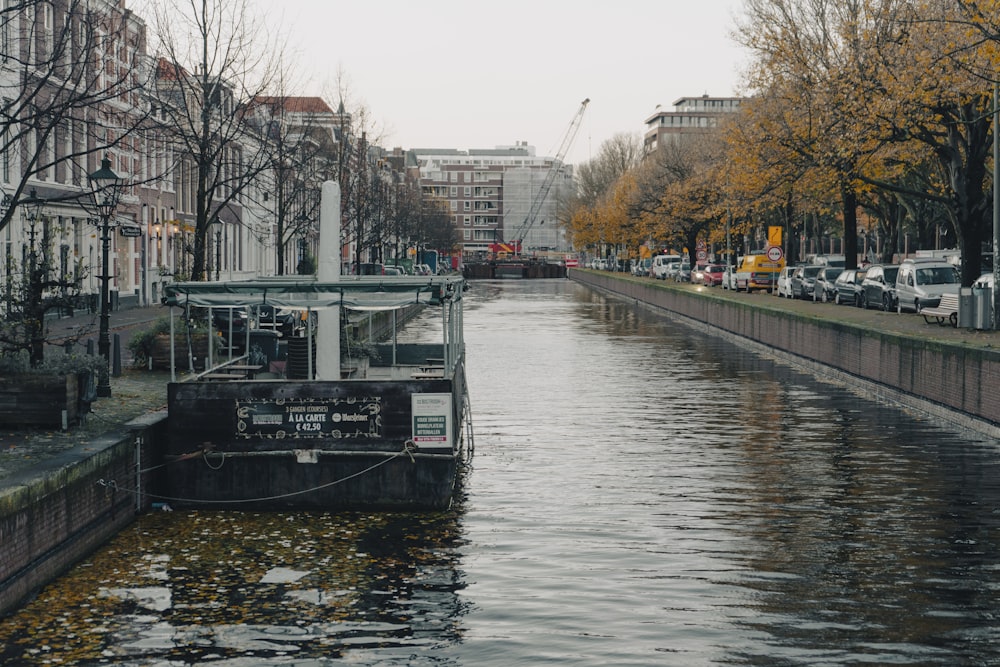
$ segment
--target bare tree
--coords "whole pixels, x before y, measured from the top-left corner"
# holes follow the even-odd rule
[[[319,191],[322,181],[337,177],[336,161],[339,154],[337,136],[339,121],[334,113],[320,97],[272,96],[252,100],[249,111],[257,127],[270,168],[261,175],[262,187],[269,195],[268,201],[259,204],[273,216],[277,257],[277,275],[286,275],[287,248],[297,240],[302,243],[315,234],[319,213]]]
[[[162,105],[163,131],[174,152],[175,181],[191,185],[187,191],[179,193],[178,210],[192,212],[194,229],[192,280],[204,279],[207,262],[207,235],[211,224],[217,220],[232,224],[242,224],[242,200],[257,177],[270,166],[268,153],[246,109],[252,100],[264,97],[276,78],[278,49],[267,38],[261,24],[254,20],[246,0],[163,0],[155,12],[155,28],[160,58],[157,64],[156,91]]]
[[[136,132],[143,127],[149,109],[142,94],[149,75],[144,58],[146,37],[143,21],[116,3],[95,3],[82,0],[24,0],[4,3],[0,13],[0,101],[0,180],[12,184],[0,201],[0,229],[8,227],[18,214],[29,224],[20,266],[9,255],[5,262],[5,321],[2,335],[4,351],[27,350],[33,367],[43,361],[46,312],[66,306],[65,300],[76,295],[85,272],[94,267],[78,267],[70,274],[53,275],[54,218],[45,212],[46,207],[57,207],[76,226],[86,221],[87,176],[105,156],[121,174],[132,174],[137,154]]]
[[[417,245],[443,251],[449,251],[459,242],[458,231],[451,215],[446,201],[432,197],[426,197],[421,199],[421,206],[419,216],[419,223],[414,232],[414,240]]]
[[[639,165],[643,156],[642,139],[636,134],[619,133],[602,143],[597,156],[593,159],[580,165],[576,172],[579,200],[583,205],[593,206],[614,187],[619,178],[630,170]]]

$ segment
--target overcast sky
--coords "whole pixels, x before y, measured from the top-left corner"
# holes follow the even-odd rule
[[[728,96],[743,93],[740,73],[747,56],[732,40],[733,17],[740,7],[740,0],[605,0],[590,2],[567,0],[506,0],[491,2],[459,0],[249,0],[270,16],[269,25],[282,27],[309,83],[303,93],[332,97],[338,70],[344,72],[353,104],[365,104],[385,147],[424,148],[488,148],[523,141],[536,147],[538,155],[554,155],[584,98],[591,99],[567,161],[577,164],[597,154],[602,142],[619,132],[643,134],[645,121],[661,105],[668,109],[679,97],[703,95]]]

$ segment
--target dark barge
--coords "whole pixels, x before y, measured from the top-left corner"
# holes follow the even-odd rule
[[[470,261],[463,264],[463,274],[468,279],[526,279],[549,278],[566,278],[566,267],[564,262],[541,261],[533,259],[513,260]]]
[[[466,432],[468,416],[462,330],[462,295],[466,284],[461,276],[344,277],[329,282],[278,279],[215,283],[178,283],[166,288],[166,303],[171,306],[171,329],[177,308],[253,308],[263,304],[310,313],[302,342],[304,377],[289,379],[278,364],[256,364],[249,338],[245,349],[251,353],[215,364],[191,379],[169,383],[164,496],[171,505],[219,508],[282,509],[380,508],[395,509],[438,509],[450,506],[462,462],[471,454],[471,433]],[[341,311],[382,311],[390,314],[394,325],[399,310],[415,306],[439,309],[442,326],[440,344],[399,344],[394,326],[391,340],[368,348],[366,357],[340,354]]]

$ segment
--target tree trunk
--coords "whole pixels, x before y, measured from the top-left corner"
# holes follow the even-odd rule
[[[857,259],[857,214],[858,202],[856,189],[847,184],[842,184],[841,193],[843,206],[844,232],[844,245],[845,269],[856,269],[858,264]]]

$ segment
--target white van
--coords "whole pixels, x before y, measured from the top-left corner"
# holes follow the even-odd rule
[[[951,263],[938,258],[916,258],[903,260],[900,264],[895,283],[897,312],[911,311],[918,312],[923,308],[937,306],[943,294],[958,294],[960,285],[959,273]]]
[[[652,263],[652,274],[655,279],[665,280],[671,265],[675,264],[680,265],[681,261],[680,255],[670,255],[664,254],[655,256]]]

